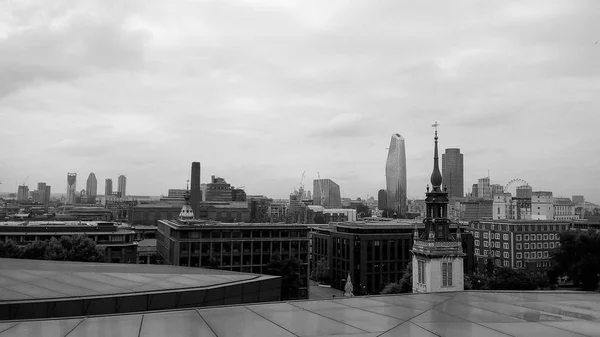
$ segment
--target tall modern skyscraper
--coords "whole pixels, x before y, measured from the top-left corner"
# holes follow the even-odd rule
[[[118,178],[118,192],[120,192],[122,198],[126,196],[126,178],[124,175],[120,175]]]
[[[314,179],[313,182],[313,204],[322,206],[328,208],[341,208],[342,206],[341,196],[340,189],[339,185],[330,179]]]
[[[387,202],[387,208],[400,215],[404,215],[407,210],[407,203],[406,199],[407,189],[407,178],[406,165],[405,144],[404,139],[399,133],[392,135],[386,164],[386,180]]]
[[[191,169],[191,182],[190,201],[194,216],[198,217],[199,211],[199,203],[202,198],[201,196],[202,192],[200,186],[201,166],[200,162],[193,162]]]
[[[105,196],[108,196],[112,194],[113,192],[113,186],[112,179],[106,179],[105,182]]]
[[[94,200],[97,195],[97,180],[95,175],[93,172],[89,174],[86,184],[86,196],[88,197],[88,201]]]
[[[76,187],[76,183],[77,173],[68,173],[67,176],[67,190],[66,203],[69,204],[74,204],[76,201],[77,194]]]
[[[17,196],[17,200],[21,201],[25,201],[28,200],[29,196],[29,187],[25,185],[20,185],[22,186],[18,186]]]
[[[463,163],[463,154],[460,153],[460,149],[456,148],[450,148],[445,150],[445,154],[442,154],[442,167],[443,181],[448,190],[447,190],[449,197],[464,197],[464,186]]]

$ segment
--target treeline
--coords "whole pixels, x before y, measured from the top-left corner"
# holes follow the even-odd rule
[[[104,250],[98,247],[95,242],[86,236],[63,236],[59,239],[53,238],[49,240],[33,242],[21,247],[11,240],[4,242],[0,242],[0,257],[5,258],[32,259],[41,260],[75,261],[84,262],[105,262],[106,257]]]

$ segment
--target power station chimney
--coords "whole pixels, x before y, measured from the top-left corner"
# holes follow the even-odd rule
[[[191,170],[191,183],[190,190],[191,196],[190,201],[195,218],[199,216],[199,203],[201,200],[200,177],[201,173],[201,166],[200,162],[193,162]]]

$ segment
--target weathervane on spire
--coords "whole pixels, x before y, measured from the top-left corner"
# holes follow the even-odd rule
[[[437,137],[437,129],[439,125],[437,121],[431,126],[435,128],[435,134]]]
[[[186,180],[186,190],[189,190],[189,184],[190,180],[188,180],[190,179]]]

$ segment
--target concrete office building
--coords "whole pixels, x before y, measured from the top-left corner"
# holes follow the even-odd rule
[[[86,184],[86,194],[88,202],[94,202],[97,195],[97,180],[95,175],[93,172],[89,174]]]
[[[575,204],[568,198],[554,198],[554,202],[553,219],[556,220],[574,220],[579,219],[580,216],[575,214]]]
[[[297,299],[308,298],[308,272],[309,246],[308,227],[299,224],[243,223],[225,223],[196,220],[185,221],[179,220],[159,220],[157,234],[157,250],[167,264],[180,266],[217,268],[224,270],[261,274],[267,273],[267,266],[274,256],[279,256],[283,261],[293,257],[300,260],[300,287],[298,293],[287,294],[290,299]]]
[[[105,196],[111,196],[113,193],[113,186],[112,179],[106,179],[105,182]]]
[[[532,197],[532,187],[528,185],[524,185],[522,186],[518,186],[516,190],[516,197],[520,199],[531,199]]]
[[[322,206],[326,208],[342,208],[341,194],[339,185],[330,179],[314,179],[313,182],[313,205],[317,205]]]
[[[118,178],[118,192],[120,193],[121,197],[125,197],[127,195],[126,192],[126,188],[127,180],[126,176],[122,175],[121,174]]]
[[[391,138],[388,155],[386,163],[386,180],[387,202],[387,208],[400,216],[405,214],[407,210],[407,176],[406,165],[405,142],[403,137],[399,134],[394,134]]]
[[[67,187],[66,204],[74,204],[76,201],[77,195],[76,186],[77,174],[75,173],[68,173],[67,176]]]
[[[199,214],[199,204],[202,200],[202,195],[201,197],[202,192],[200,186],[201,170],[201,166],[200,162],[193,162],[191,169],[191,184],[190,189],[191,197],[190,202],[195,215]]]
[[[463,154],[460,153],[460,149],[456,148],[450,148],[445,150],[445,152],[442,156],[442,172],[444,185],[447,189],[449,197],[464,197],[464,182],[463,159]]]

